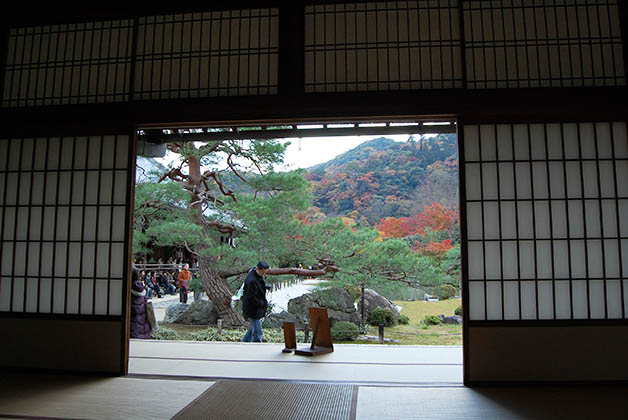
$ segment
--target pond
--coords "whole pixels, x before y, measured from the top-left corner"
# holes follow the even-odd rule
[[[285,310],[287,311],[288,302],[289,300],[310,292],[322,283],[324,282],[324,280],[316,279],[307,279],[295,284],[279,288],[275,287],[267,296],[269,303],[273,305],[272,313],[279,313]]]

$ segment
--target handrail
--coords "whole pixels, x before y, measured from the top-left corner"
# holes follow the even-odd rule
[[[134,263],[132,266],[140,270],[173,270],[182,269],[185,263],[161,263],[163,264],[155,263],[150,263],[142,264]],[[188,271],[195,272],[200,269],[194,267],[190,267]]]

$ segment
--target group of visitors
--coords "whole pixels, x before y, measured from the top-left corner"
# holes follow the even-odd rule
[[[131,291],[132,295],[131,310],[131,337],[148,339],[151,335],[151,327],[147,315],[146,303],[152,292],[161,297],[161,288],[163,284],[167,293],[171,293],[172,287],[179,288],[182,292],[180,300],[186,303],[187,299],[188,283],[191,278],[188,264],[185,264],[181,270],[176,274],[176,282],[172,272],[157,272],[155,276],[151,271],[147,273],[143,270],[132,269],[132,280]],[[241,341],[246,342],[262,342],[262,319],[267,315],[268,303],[265,292],[271,290],[271,286],[265,283],[264,276],[269,269],[269,265],[261,260],[257,265],[249,270],[243,285],[242,306],[243,314],[249,321],[249,327]]]
[[[175,294],[177,289],[174,279],[176,275],[174,271],[147,271],[142,270],[140,273],[140,278],[143,279],[145,285],[148,290],[147,298],[151,298],[156,295],[159,298],[163,297],[163,294]]]
[[[180,297],[180,302],[187,303],[189,287],[189,282],[191,279],[191,274],[188,264],[184,264],[181,270],[176,269],[172,270],[158,270],[152,271],[140,270],[138,273],[139,280],[142,281],[147,293],[147,300],[154,297],[161,298],[165,295],[174,295],[179,293]]]

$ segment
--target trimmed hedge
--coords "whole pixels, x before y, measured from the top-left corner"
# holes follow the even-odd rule
[[[442,323],[439,317],[435,315],[426,315],[424,318],[423,323],[426,325],[441,325]]]
[[[219,335],[215,327],[211,327],[197,332],[192,332],[185,335],[184,340],[193,341],[212,341],[235,342],[239,342],[245,333],[243,330],[229,330],[223,329],[221,335]],[[283,330],[263,328],[263,342],[278,343],[284,342]],[[304,332],[297,329],[296,334],[297,342],[305,342]]]
[[[391,309],[385,308],[377,308],[371,312],[368,322],[372,325],[377,326],[391,327],[395,325],[396,322],[394,314]]]
[[[337,321],[331,328],[332,338],[337,341],[354,341],[358,338],[359,334],[359,327],[355,324],[351,322],[347,321]]]
[[[176,340],[180,339],[177,333],[173,330],[165,327],[158,326],[151,332],[151,338],[158,340]]]

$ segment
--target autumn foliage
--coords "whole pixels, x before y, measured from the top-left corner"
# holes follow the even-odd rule
[[[409,237],[417,235],[425,240],[418,242],[414,249],[419,252],[427,255],[436,256],[441,256],[454,246],[452,239],[456,237],[457,232],[459,228],[459,214],[457,208],[449,208],[433,201],[430,206],[425,206],[423,211],[411,217],[402,217],[398,218],[392,217],[382,219],[376,226],[382,237],[399,238]],[[434,239],[445,237],[445,239],[439,240]]]

